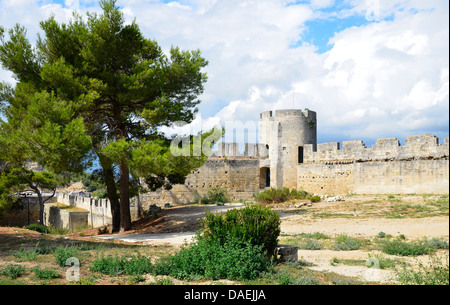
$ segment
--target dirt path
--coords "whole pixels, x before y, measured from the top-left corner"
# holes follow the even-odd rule
[[[347,218],[337,219],[329,219],[305,220],[303,216],[284,214],[282,218],[281,231],[286,234],[310,233],[319,232],[332,236],[336,234],[346,233],[353,236],[374,236],[381,232],[395,236],[403,234],[409,238],[434,237],[449,237],[449,217],[414,218],[396,219],[382,219],[378,218],[372,219],[351,219]]]

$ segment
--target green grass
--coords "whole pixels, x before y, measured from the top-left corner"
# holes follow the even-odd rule
[[[106,256],[102,255],[98,257],[90,264],[89,269],[95,272],[112,276],[117,276],[122,274],[132,276],[137,276],[146,274],[151,273],[153,268],[152,265],[151,258],[149,257],[138,255],[133,256],[129,255],[123,255],[119,257],[118,255],[110,256],[112,255]]]
[[[302,233],[290,236],[283,236],[281,239],[281,243],[289,245],[296,246],[300,249],[307,250],[321,250],[325,248],[324,242],[332,238],[323,233],[319,232],[315,232],[313,233]]]
[[[42,280],[49,280],[59,278],[61,278],[61,274],[59,272],[56,268],[49,268],[51,267],[45,268],[41,268],[39,265],[32,268],[31,267],[31,271],[34,273],[34,277],[37,279]]]
[[[314,215],[313,213],[313,217],[318,218],[355,218],[355,215],[352,213],[315,213]]]
[[[334,257],[334,258],[330,260],[330,265],[334,266],[339,265],[356,266],[365,266],[366,264],[366,260],[350,259],[341,259]]]
[[[357,218],[361,219],[366,218],[382,218],[393,219],[416,218],[421,218],[443,216],[449,216],[449,198],[448,194],[442,195],[436,195],[426,194],[419,197],[415,200],[410,199],[405,200],[404,195],[384,195],[380,198],[376,198],[360,202],[354,202],[351,197],[347,201],[340,204],[340,211],[335,211],[314,213],[311,215],[315,218]],[[350,209],[354,210],[351,213]]]
[[[424,238],[425,239],[410,241],[405,241],[396,239],[394,240],[384,240],[378,241],[381,249],[384,253],[392,255],[405,256],[417,256],[429,254],[433,254],[436,250],[441,249],[449,249],[449,244],[445,240],[437,238],[428,239]]]
[[[384,256],[385,255],[372,253],[368,255],[368,259],[366,261],[366,266],[369,267],[373,267],[381,269],[391,269],[395,268],[395,266],[401,263],[403,263],[403,261],[396,259],[387,258]]]
[[[342,251],[357,250],[361,248],[362,244],[362,243],[359,239],[352,237],[351,237],[346,234],[340,234],[335,237],[335,242],[333,246],[332,247],[333,250],[338,251]]]
[[[160,260],[156,262],[152,274],[170,276],[180,279],[185,279],[189,280],[195,278],[216,280],[220,279],[239,280],[248,280],[256,278],[262,272],[267,271],[272,261],[267,256],[267,252],[263,250],[262,245],[253,245],[248,242],[231,237],[222,245],[219,240],[212,240],[199,238],[192,244],[183,246],[176,254]]]
[[[306,191],[286,188],[279,189],[275,188],[271,188],[254,195],[255,202],[264,203],[282,203],[291,200],[300,200],[307,199],[313,202],[320,202],[320,196],[309,194]]]
[[[8,264],[7,266],[1,269],[0,270],[0,275],[5,276],[12,280],[14,280],[19,277],[23,276],[26,272],[26,268],[24,266],[15,264]]]
[[[428,264],[425,264],[421,262],[418,262],[418,268],[414,269],[411,268],[407,265],[403,265],[399,268],[395,269],[398,281],[403,285],[449,285],[449,260],[447,255],[441,256],[431,255]]]

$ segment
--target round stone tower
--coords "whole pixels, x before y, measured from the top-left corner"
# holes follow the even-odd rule
[[[282,187],[297,188],[297,171],[298,165],[303,163],[304,153],[304,144],[312,144],[315,151],[317,144],[317,113],[309,110],[290,109],[288,110],[276,110],[275,114],[271,111],[262,113],[260,119],[260,143],[265,144],[269,151],[270,168],[262,169],[267,171],[267,176],[271,187],[282,188]]]

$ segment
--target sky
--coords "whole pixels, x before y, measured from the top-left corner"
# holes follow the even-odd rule
[[[445,0],[245,0],[117,0],[128,22],[135,20],[146,37],[156,39],[166,53],[172,45],[188,50],[200,50],[209,63],[205,71],[208,75],[204,93],[200,96],[199,115],[192,125],[194,130],[200,126],[205,129],[230,121],[257,122],[262,111],[297,108],[316,111],[318,118],[318,143],[362,140],[370,148],[378,139],[397,137],[403,146],[406,136],[426,134],[436,135],[442,145],[449,133],[449,2]],[[67,23],[75,9],[83,15],[87,12],[101,12],[97,0],[0,0],[0,25],[9,29],[17,22],[26,27],[30,41],[35,42],[37,33],[41,33],[38,23],[54,14],[57,21]],[[13,74],[0,69],[0,80],[14,84]],[[249,142],[256,142],[249,133]]]

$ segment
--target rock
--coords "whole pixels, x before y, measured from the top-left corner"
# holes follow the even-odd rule
[[[294,246],[286,245],[278,245],[276,251],[277,255],[281,257],[279,258],[284,261],[298,261],[298,247]]]
[[[334,196],[336,197],[330,197],[325,200],[328,202],[335,202],[340,201],[343,199],[339,196]]]
[[[145,213],[145,215],[152,215],[156,213],[161,211],[161,207],[158,207],[158,206],[154,204],[149,207],[149,208]]]
[[[304,206],[307,206],[308,204],[308,202],[302,202],[304,203],[296,204],[295,206],[296,208],[300,208]]]

